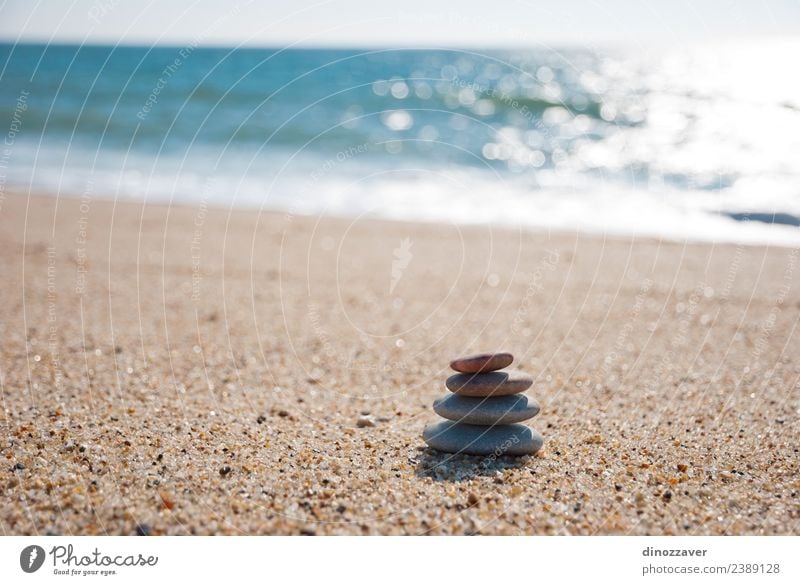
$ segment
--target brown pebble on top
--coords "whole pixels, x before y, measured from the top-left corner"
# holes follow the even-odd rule
[[[471,355],[455,359],[450,363],[450,367],[454,370],[458,372],[471,374],[495,371],[510,366],[514,359],[512,354],[505,352],[498,353],[483,353]]]

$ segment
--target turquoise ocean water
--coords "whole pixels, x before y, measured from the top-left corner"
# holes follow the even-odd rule
[[[673,49],[600,51],[587,49],[496,51],[427,49],[335,50],[226,49],[222,48],[0,45],[0,128],[4,141],[0,170],[1,188],[75,196],[88,192],[98,197],[289,210],[300,213],[367,214],[398,219],[508,224],[550,229],[575,229],[619,235],[639,234],[671,238],[798,244],[800,234],[800,83],[794,63],[800,44],[794,39]]]

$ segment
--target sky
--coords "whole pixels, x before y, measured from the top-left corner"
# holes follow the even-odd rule
[[[0,40],[7,42],[46,42],[107,44],[182,45],[192,43],[206,45],[394,47],[405,46],[496,47],[676,43],[760,36],[800,36],[800,0],[551,0],[547,2],[531,0],[405,0],[401,2],[374,0],[284,0],[250,1],[168,0],[7,0],[0,4]]]

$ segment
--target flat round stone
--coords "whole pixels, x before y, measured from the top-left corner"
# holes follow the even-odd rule
[[[426,427],[423,433],[423,438],[427,445],[437,450],[449,453],[460,453],[478,455],[512,455],[516,456],[534,454],[540,449],[543,443],[543,437],[537,432],[524,425],[517,424],[499,425],[490,427],[466,424],[449,421],[443,421]]]
[[[525,391],[532,385],[533,380],[528,374],[514,370],[473,374],[467,374],[461,373],[450,376],[446,381],[446,386],[450,391],[464,396],[483,397],[517,394]]]
[[[514,358],[512,354],[504,352],[498,353],[481,353],[459,358],[451,361],[450,366],[454,371],[465,373],[476,373],[489,372],[502,369],[509,366],[513,362]]]
[[[457,394],[451,394],[433,401],[433,410],[442,417],[453,421],[476,425],[488,425],[507,424],[521,422],[534,417],[539,413],[540,408],[537,402],[523,395],[513,395],[484,398],[464,396]]]

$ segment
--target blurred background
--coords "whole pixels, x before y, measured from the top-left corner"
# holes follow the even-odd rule
[[[470,1],[453,6],[419,1],[376,5],[364,1],[241,3],[182,2],[147,6],[98,0],[63,3],[6,2],[0,9],[0,118],[5,145],[0,158],[0,186],[2,190],[256,208],[340,215],[368,215],[409,220],[504,224],[629,236],[797,245],[800,241],[800,84],[796,62],[800,52],[800,4],[792,1],[606,2],[510,3],[500,6]]]

